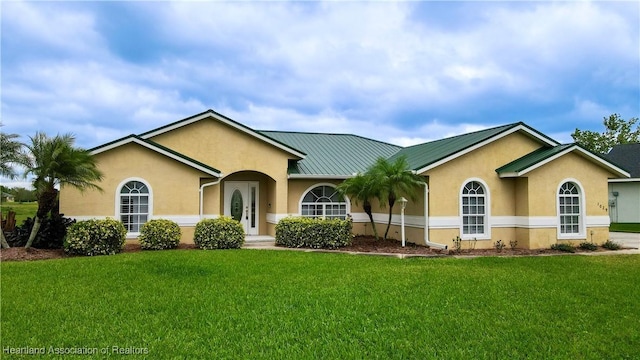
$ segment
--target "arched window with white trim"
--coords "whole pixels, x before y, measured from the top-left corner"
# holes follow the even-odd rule
[[[345,197],[338,193],[334,186],[326,185],[320,185],[311,188],[305,192],[300,203],[300,214],[305,217],[329,219],[346,219],[348,211],[348,202]]]
[[[141,225],[149,220],[151,212],[151,192],[149,186],[141,181],[134,180],[130,180],[121,185],[118,194],[118,212],[117,216],[122,222],[129,233],[139,233]]]
[[[583,209],[582,192],[580,187],[576,182],[570,181],[566,181],[559,187],[558,196],[559,235],[561,237],[582,235],[584,233],[583,228]]]
[[[484,238],[489,236],[488,209],[489,209],[488,192],[484,184],[477,180],[473,180],[465,183],[461,190],[460,211],[462,223],[461,228],[462,237],[467,239],[474,238]]]

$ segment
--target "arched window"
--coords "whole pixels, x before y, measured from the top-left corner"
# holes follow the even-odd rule
[[[149,186],[140,181],[131,180],[121,186],[118,199],[119,199],[119,218],[123,223],[128,233],[139,233],[141,225],[148,221],[150,214],[150,203],[151,199]]]
[[[572,181],[563,182],[558,191],[558,205],[559,227],[559,235],[563,236],[579,235],[583,233],[582,228],[583,230],[583,207],[581,197],[581,190],[578,184]]]
[[[473,180],[466,183],[462,189],[461,194],[461,208],[462,226],[461,230],[463,238],[486,237],[488,234],[488,194],[484,186],[481,182]]]
[[[301,201],[300,212],[302,216],[307,217],[329,219],[346,219],[348,203],[345,198],[336,191],[335,187],[327,185],[321,185],[312,188],[305,193]]]

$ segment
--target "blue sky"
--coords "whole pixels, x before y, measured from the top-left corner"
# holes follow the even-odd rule
[[[23,142],[37,131],[76,134],[78,146],[90,148],[132,133],[140,133],[211,108],[235,120],[256,129],[352,133],[397,144],[408,145],[520,120],[562,142],[571,142],[570,133],[576,128],[602,131],[602,118],[616,112],[626,119],[640,116],[640,2],[503,2],[209,2],[37,2],[5,1],[1,2],[1,104],[3,131],[22,135]]]

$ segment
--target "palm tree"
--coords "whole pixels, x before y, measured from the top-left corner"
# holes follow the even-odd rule
[[[349,178],[339,185],[337,186],[337,190],[340,194],[350,196],[356,204],[362,202],[364,211],[369,217],[372,227],[375,239],[378,240],[378,235],[372,213],[372,207],[370,201],[373,198],[377,198],[381,200],[381,194],[379,184],[376,180],[367,173],[363,174],[358,173],[355,177]]]
[[[0,133],[0,175],[12,179],[16,178],[17,174],[12,166],[24,164],[25,160],[25,156],[23,152],[23,144],[16,140],[20,135],[12,134]],[[0,230],[0,246],[3,248],[9,248],[9,245],[6,240],[4,235],[4,231]]]
[[[58,135],[52,138],[43,133],[38,132],[34,137],[30,137],[32,143],[27,145],[29,161],[26,165],[25,175],[34,175],[33,185],[36,191],[36,196],[38,203],[38,207],[33,227],[25,248],[30,248],[39,230],[43,219],[57,206],[58,194],[57,186],[69,185],[82,191],[89,188],[103,190],[95,183],[102,180],[103,176],[97,167],[95,160],[88,150],[74,147],[75,138],[72,134]]]
[[[407,161],[406,157],[402,156],[397,158],[394,162],[390,162],[385,158],[378,158],[374,165],[370,170],[372,176],[376,178],[381,183],[381,193],[383,198],[386,198],[389,206],[389,214],[387,227],[383,238],[386,240],[390,229],[393,207],[398,197],[403,195],[409,197],[415,201],[417,197],[417,190],[425,181],[423,177],[412,172]]]

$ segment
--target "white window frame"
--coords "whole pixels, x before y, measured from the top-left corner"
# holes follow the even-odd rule
[[[486,182],[479,178],[469,178],[464,181],[460,187],[458,200],[459,202],[459,215],[460,227],[459,225],[460,238],[464,240],[491,240],[491,226],[490,222],[491,214],[491,204],[489,187]],[[485,209],[484,216],[484,233],[468,234],[464,234],[464,219],[465,215],[463,211],[463,199],[465,187],[472,182],[476,182],[483,186],[485,203],[484,204]]]
[[[128,183],[134,181],[139,182],[145,185],[149,191],[148,196],[148,206],[147,221],[151,220],[153,216],[153,192],[152,188],[149,183],[145,180],[141,178],[136,177],[132,177],[124,180],[117,186],[115,196],[115,219],[122,222],[121,217],[123,214],[121,212],[121,192],[123,187]],[[131,232],[127,231],[127,238],[135,238],[139,236],[141,232]]]
[[[305,190],[300,198],[299,203],[299,215],[303,217],[314,218],[318,216],[302,215],[302,208],[304,204],[310,204],[312,203],[307,203],[303,201],[307,194],[314,189],[318,187],[326,186],[334,189],[335,190],[337,186],[336,184],[328,183],[319,183],[313,185],[309,187]],[[345,219],[350,214],[351,210],[351,206],[349,198],[345,195],[343,197],[345,201],[346,206],[345,207]],[[326,219],[326,207],[323,206],[323,215],[319,218]],[[330,203],[319,203],[322,204],[332,204]],[[318,203],[313,203],[316,204]]]
[[[561,181],[558,186],[555,193],[557,217],[557,235],[558,239],[586,239],[586,221],[585,210],[586,212],[585,204],[586,206],[585,196],[582,184],[577,180],[572,178],[568,178]],[[578,215],[579,223],[578,225],[579,233],[570,233],[562,232],[562,216],[568,216],[565,214],[561,214],[560,207],[560,191],[563,185],[568,183],[573,184],[577,189],[578,193],[577,197],[579,201],[579,211]]]

